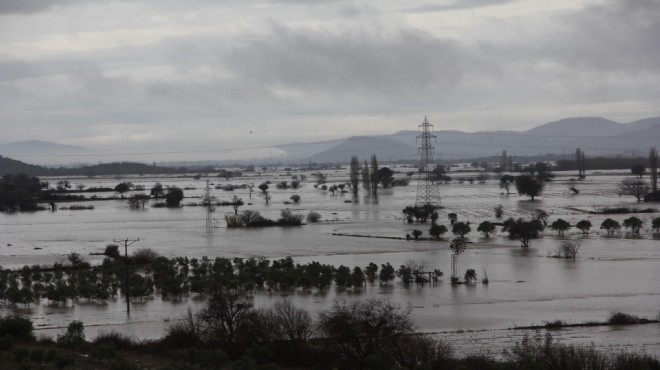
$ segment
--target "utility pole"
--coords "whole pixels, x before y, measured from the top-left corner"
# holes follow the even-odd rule
[[[130,316],[130,292],[129,275],[128,262],[127,247],[139,241],[139,238],[134,240],[129,239],[119,240],[113,239],[113,243],[123,243],[125,248],[125,273],[124,271],[125,279],[125,293],[126,297],[127,315]]]

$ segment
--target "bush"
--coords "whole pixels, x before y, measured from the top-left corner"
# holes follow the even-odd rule
[[[642,321],[639,317],[621,312],[613,312],[608,319],[608,323],[614,325],[624,325],[640,323]]]
[[[13,337],[8,334],[3,335],[5,336],[0,337],[0,351],[4,351],[7,352],[12,350],[15,342]]]
[[[27,359],[29,355],[29,351],[27,349],[23,348],[17,348],[13,350],[13,353],[14,361],[20,363]]]
[[[338,299],[333,302],[332,307],[320,313],[318,326],[321,335],[328,340],[328,345],[335,352],[347,358],[356,360],[360,363],[364,363],[368,356],[375,354],[382,350],[390,350],[398,348],[401,343],[408,340],[408,336],[413,332],[413,326],[410,317],[410,309],[404,309],[384,299],[373,298],[366,301],[358,301],[350,303],[343,299]]]
[[[286,208],[287,209],[282,210],[280,216],[278,220],[278,224],[282,226],[296,226],[301,225],[304,218],[303,214],[294,214],[290,209]]]
[[[83,321],[74,320],[69,324],[65,333],[57,336],[57,343],[65,348],[73,349],[81,347],[85,343],[84,326]]]
[[[144,265],[152,263],[158,256],[158,255],[153,249],[149,248],[140,248],[135,251],[132,255],[132,263],[139,265]]]
[[[308,222],[312,222],[313,223],[317,222],[321,219],[321,215],[318,213],[314,211],[310,211],[307,216],[306,218]]]
[[[119,250],[119,246],[115,244],[107,244],[105,248],[104,255],[105,255],[112,258],[119,258],[120,256]]]
[[[579,241],[570,240],[566,240],[561,243],[558,252],[556,256],[559,257],[567,258],[571,259],[575,259],[579,252],[581,245]]]
[[[31,320],[17,316],[6,316],[0,319],[0,336],[4,337],[4,336],[8,335],[12,337],[17,340],[28,340],[30,341],[35,339],[33,332],[34,328]]]
[[[118,332],[113,330],[114,331],[100,332],[98,335],[92,342],[95,345],[103,346],[107,346],[118,350],[122,350],[129,349],[136,346],[136,340],[132,337],[126,334]]]

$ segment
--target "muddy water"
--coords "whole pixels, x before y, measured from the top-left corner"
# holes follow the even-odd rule
[[[389,286],[369,286],[360,290],[299,291],[282,293],[258,292],[254,302],[258,307],[284,297],[313,312],[327,308],[335,298],[357,299],[378,296],[412,307],[412,316],[421,331],[441,333],[463,350],[478,348],[474,343],[493,348],[495,338],[514,340],[524,334],[507,328],[536,324],[558,319],[575,323],[591,320],[604,321],[611,311],[621,311],[645,317],[656,317],[660,311],[660,245],[650,229],[650,220],[660,213],[637,215],[649,222],[638,238],[622,233],[608,238],[597,227],[607,217],[587,214],[589,210],[615,206],[640,207],[631,197],[618,198],[615,185],[624,177],[620,175],[591,175],[579,184],[580,195],[571,195],[564,182],[572,174],[560,174],[556,180],[548,185],[543,196],[533,202],[513,194],[506,196],[493,179],[483,184],[453,184],[440,186],[443,206],[439,222],[447,224],[447,213],[456,212],[460,220],[472,222],[469,249],[459,260],[459,272],[472,267],[481,276],[488,274],[490,285],[451,286],[446,276],[438,284],[406,287],[397,282]],[[227,200],[236,193],[247,203],[241,209],[259,210],[265,217],[276,218],[282,208],[289,207],[302,214],[314,209],[322,215],[324,222],[295,228],[273,228],[249,230],[225,229],[223,217],[233,211],[228,207],[218,207],[214,215],[220,226],[211,235],[205,232],[204,208],[184,206],[180,209],[149,208],[131,211],[123,200],[85,202],[95,206],[95,210],[0,214],[0,264],[4,267],[36,263],[51,263],[71,252],[86,254],[100,251],[115,238],[141,238],[135,246],[151,248],[166,256],[254,256],[276,258],[292,255],[299,263],[314,260],[337,265],[364,266],[370,262],[400,265],[411,259],[424,259],[448,275],[450,270],[448,241],[417,241],[341,236],[332,234],[402,237],[416,228],[427,231],[428,225],[404,224],[400,210],[414,201],[416,188],[413,180],[410,186],[381,190],[377,199],[324,192],[307,183],[300,189],[278,190],[271,184],[272,200],[267,207],[261,194],[253,193],[251,200],[245,190],[230,192],[212,190],[219,200]],[[78,303],[65,307],[42,304],[27,309],[7,307],[3,310],[32,316],[42,334],[53,335],[73,319],[84,320],[90,338],[98,331],[113,328],[144,338],[161,337],[167,321],[176,317],[188,307],[199,308],[204,302],[194,300],[166,301],[156,298],[132,305],[132,317],[126,318],[124,302],[116,301],[101,305]],[[495,220],[493,207],[503,204],[506,216],[528,216],[540,207],[550,214],[549,222],[561,216],[572,224],[583,219],[590,219],[595,230],[583,239],[578,231],[572,229],[568,237],[581,239],[583,249],[575,261],[548,258],[561,243],[549,230],[526,251],[500,233],[486,239],[476,233],[476,225],[483,220]],[[644,349],[650,353],[660,354],[660,325],[639,325],[627,327],[574,328],[552,332],[561,340],[605,346],[615,345]],[[155,181],[186,188],[186,197],[202,195],[203,182],[184,178],[132,178],[127,180],[150,187]],[[236,184],[290,179],[280,173],[269,176],[249,177],[230,181]],[[73,179],[87,186],[115,186],[118,179]],[[345,181],[345,172],[330,172],[331,182]],[[300,205],[284,204],[294,192],[302,197]],[[629,215],[612,215],[620,222]],[[230,182],[213,178],[215,185]],[[200,200],[192,198],[183,203]]]

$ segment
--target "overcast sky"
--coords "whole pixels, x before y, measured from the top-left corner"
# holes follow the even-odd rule
[[[660,0],[551,0],[375,1],[319,0],[0,0],[0,143],[36,139],[83,146],[102,152],[138,152],[253,147],[300,141],[314,141],[368,134],[386,134],[416,128],[426,114],[437,129],[456,129],[466,131],[509,129],[522,130],[550,121],[573,116],[601,116],[623,122],[660,115]]]

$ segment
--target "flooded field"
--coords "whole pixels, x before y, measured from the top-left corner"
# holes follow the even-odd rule
[[[471,222],[468,250],[459,258],[459,272],[472,267],[481,277],[486,271],[491,284],[450,285],[449,233],[440,241],[405,241],[405,235],[418,228],[428,237],[429,224],[405,224],[401,209],[414,203],[417,184],[380,190],[377,198],[333,193],[314,188],[311,173],[299,189],[276,190],[275,183],[292,179],[282,171],[262,176],[248,176],[230,180],[210,178],[214,185],[272,182],[269,191],[272,197],[268,206],[258,189],[250,197],[246,189],[211,191],[220,202],[238,194],[246,203],[239,210],[255,210],[269,218],[277,218],[281,209],[288,208],[305,215],[312,209],[323,216],[320,223],[286,228],[226,229],[224,215],[233,213],[232,207],[217,207],[214,216],[219,226],[208,235],[205,230],[205,208],[184,205],[190,202],[200,202],[206,179],[197,180],[187,177],[80,178],[69,181],[89,187],[113,187],[122,180],[150,188],[157,182],[188,189],[181,209],[153,208],[132,211],[125,200],[97,200],[83,203],[95,206],[93,210],[0,214],[0,266],[5,267],[51,263],[75,251],[93,263],[102,259],[88,254],[101,252],[114,239],[141,239],[130,248],[148,247],[165,256],[254,257],[278,258],[292,255],[297,262],[318,261],[332,265],[364,266],[371,262],[398,266],[411,259],[423,259],[446,274],[437,284],[406,287],[399,282],[386,286],[370,286],[360,290],[331,288],[327,291],[259,292],[254,296],[257,307],[285,297],[313,313],[328,307],[337,296],[356,300],[378,295],[413,308],[412,317],[420,330],[448,337],[461,351],[496,350],[529,332],[508,329],[558,320],[574,323],[605,320],[613,310],[655,319],[660,312],[660,241],[650,228],[651,219],[660,216],[660,212],[635,215],[646,222],[640,236],[631,236],[624,231],[609,237],[598,227],[607,216],[621,222],[630,215],[600,215],[587,213],[605,207],[626,207],[647,208],[650,204],[638,204],[633,197],[618,197],[616,188],[627,172],[589,173],[586,180],[577,183],[581,194],[573,195],[565,181],[576,173],[559,173],[535,202],[514,193],[507,195],[493,178],[484,184],[473,183],[439,185],[442,198],[439,223],[449,226],[447,213],[457,213],[459,221]],[[29,308],[2,307],[3,311],[32,316],[40,333],[52,336],[74,319],[84,320],[90,338],[96,331],[114,328],[142,338],[161,337],[167,321],[178,317],[188,307],[201,307],[205,302],[192,299],[173,301],[156,298],[132,305],[132,316],[127,318],[123,300],[99,304],[77,303],[65,307],[45,304]],[[549,214],[548,224],[560,217],[573,224],[587,218],[593,225],[590,235],[585,237],[575,228],[566,233],[566,238],[580,239],[582,247],[576,260],[550,258],[562,241],[547,227],[542,238],[533,241],[526,251],[500,231],[486,239],[475,230],[482,220],[495,221],[494,207],[502,204],[505,217],[528,217],[541,208]],[[552,332],[560,340],[604,346],[616,345],[660,355],[660,324],[619,327],[568,328]],[[327,170],[329,184],[347,181],[347,172]],[[294,193],[301,196],[300,204],[284,204]],[[100,197],[115,196],[112,192],[96,194]],[[450,176],[475,176],[467,172]],[[407,168],[394,168],[405,173]]]

